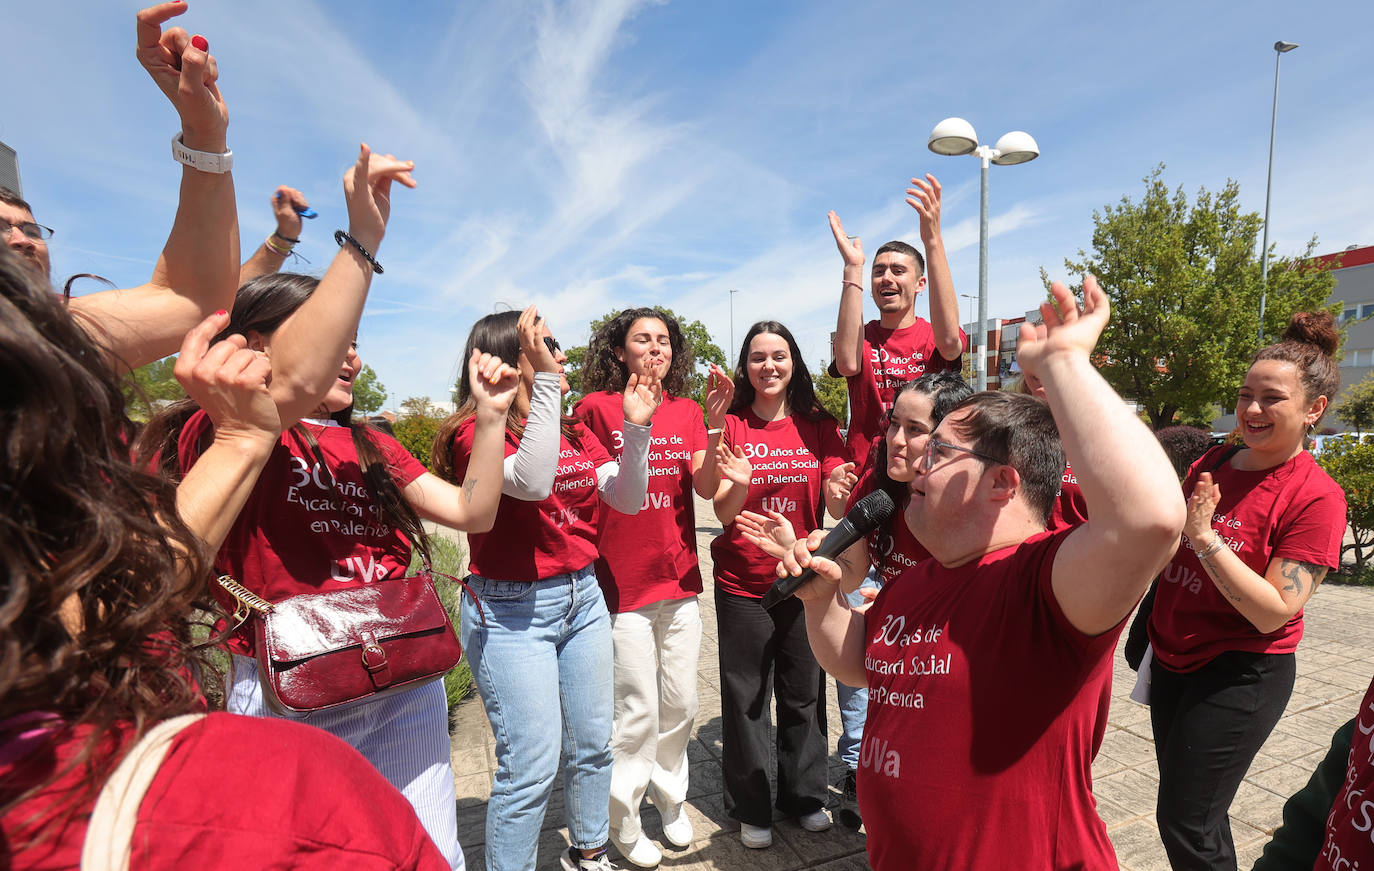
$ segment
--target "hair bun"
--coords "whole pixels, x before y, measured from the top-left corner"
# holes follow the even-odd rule
[[[1298,312],[1293,315],[1288,327],[1282,335],[1281,340],[1313,345],[1321,349],[1323,353],[1329,356],[1334,355],[1339,346],[1340,336],[1332,314],[1324,309],[1313,312]]]

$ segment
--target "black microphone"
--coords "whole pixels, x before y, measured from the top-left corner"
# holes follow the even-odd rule
[[[859,501],[829,533],[812,555],[832,559],[887,521],[897,509],[890,495],[882,490],[877,490]],[[790,576],[777,580],[762,598],[761,604],[764,609],[769,609],[794,594],[796,590],[815,577],[815,571],[807,567],[799,576]]]

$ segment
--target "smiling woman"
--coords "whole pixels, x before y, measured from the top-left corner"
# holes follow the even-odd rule
[[[1236,412],[1246,447],[1225,461],[1219,446],[1196,462],[1183,484],[1189,497],[1185,540],[1161,576],[1148,628],[1155,659],[1150,690],[1151,715],[1160,775],[1157,821],[1172,867],[1236,867],[1227,811],[1250,764],[1286,707],[1295,679],[1294,651],[1303,632],[1303,607],[1330,568],[1338,567],[1346,516],[1345,495],[1304,449],[1304,440],[1324,415],[1340,384],[1334,357],[1339,338],[1329,312],[1297,313],[1281,341],[1258,351],[1239,391]]]

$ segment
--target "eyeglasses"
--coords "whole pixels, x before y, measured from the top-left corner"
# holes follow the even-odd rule
[[[560,343],[551,336],[544,336],[543,341],[552,356],[561,349]]]
[[[33,222],[13,223],[0,218],[0,237],[7,237],[12,229],[17,229],[27,238],[34,241],[44,241],[52,237],[55,231],[48,227]]]
[[[928,472],[934,467],[938,450],[948,449],[969,454],[997,465],[1003,465],[1004,461],[972,449],[931,438],[927,444],[924,456],[924,468]]]

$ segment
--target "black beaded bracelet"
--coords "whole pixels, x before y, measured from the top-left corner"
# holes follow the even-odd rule
[[[301,240],[298,238],[294,238],[287,237],[275,229],[271,235],[274,236],[283,242],[293,245],[298,244]]]
[[[341,247],[347,242],[353,246],[364,258],[371,266],[375,274],[383,274],[383,268],[373,256],[365,247],[345,231],[340,229],[335,231],[334,236],[336,243]]]

